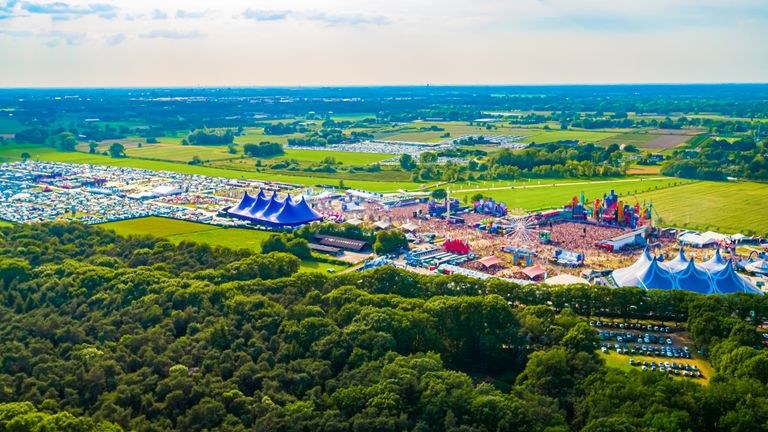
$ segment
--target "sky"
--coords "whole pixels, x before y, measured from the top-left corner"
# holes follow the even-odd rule
[[[258,86],[523,84],[768,82],[768,0],[281,0],[277,1],[129,0],[0,0],[0,87],[213,86]]]

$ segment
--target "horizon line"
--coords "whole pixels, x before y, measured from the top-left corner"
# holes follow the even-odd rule
[[[725,81],[721,82],[637,82],[615,83],[548,83],[502,84],[475,84],[465,83],[453,84],[435,83],[413,84],[308,84],[294,85],[286,84],[264,85],[211,85],[207,84],[199,85],[148,85],[62,86],[0,86],[0,91],[7,90],[52,90],[75,89],[91,90],[98,89],[218,89],[222,88],[243,89],[312,89],[335,88],[384,88],[407,87],[415,88],[442,87],[564,87],[568,86],[581,87],[614,86],[691,86],[768,85],[768,81],[760,82],[732,82]]]

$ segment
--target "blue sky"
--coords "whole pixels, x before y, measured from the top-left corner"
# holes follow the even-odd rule
[[[768,0],[602,0],[393,0],[381,1],[339,0],[221,1],[0,0],[0,86],[327,85],[430,84],[634,83],[647,82],[768,82]]]

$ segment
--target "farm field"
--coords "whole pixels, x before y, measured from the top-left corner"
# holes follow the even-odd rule
[[[643,147],[649,149],[672,149],[685,142],[692,138],[690,135],[683,135],[665,134],[663,135],[659,135],[652,140],[644,144]]]
[[[584,184],[577,183],[573,184],[551,181],[551,185],[543,186],[537,185],[525,188],[484,191],[480,191],[483,195],[492,197],[498,201],[505,201],[509,209],[518,209],[535,210],[560,207],[575,196],[579,196],[583,192],[587,201],[592,201],[596,198],[602,198],[603,194],[613,190],[622,198],[627,199],[627,196],[646,191],[672,187],[676,184],[683,184],[689,181],[672,178],[667,178],[662,180],[644,180],[640,179],[628,182],[610,181],[602,183],[598,180]],[[451,194],[462,199],[465,195],[470,196],[478,192],[476,191]]]
[[[450,138],[458,138],[464,135],[517,135],[528,136],[536,134],[537,130],[531,130],[505,126],[500,126],[495,129],[489,130],[482,126],[471,126],[465,122],[418,122],[388,130],[381,130],[374,133],[376,139],[398,141],[406,141],[430,143],[437,142]],[[419,130],[422,128],[428,128],[434,126],[445,129],[441,131],[437,131]],[[450,133],[450,137],[446,138],[440,136],[446,133]]]
[[[637,195],[638,200],[652,200],[655,209],[662,218],[665,225],[718,231],[727,234],[739,232],[746,234],[768,235],[768,211],[766,207],[766,197],[768,197],[768,184],[744,182],[696,182],[673,188],[649,192]]]
[[[184,221],[153,217],[135,219],[101,224],[100,227],[113,230],[122,236],[133,235],[151,235],[165,238],[174,243],[185,241],[203,243],[213,246],[220,246],[234,249],[243,248],[257,252],[261,252],[261,243],[273,233],[264,231],[236,228],[226,228]],[[339,271],[348,268],[344,265],[330,264],[304,260],[300,271],[310,271],[317,270],[324,271],[329,268]]]
[[[534,142],[539,144],[564,140],[576,140],[590,142],[597,142],[617,135],[617,132],[602,132],[592,131],[570,130],[556,130],[550,131],[540,130],[540,132],[529,136],[522,142]]]
[[[375,133],[376,139],[399,141],[408,141],[430,143],[441,141],[448,138],[440,137],[447,132],[450,133],[450,138],[457,138],[463,135],[477,134],[482,135],[518,135],[528,137],[520,142],[530,142],[541,143],[554,142],[562,140],[576,140],[594,142],[615,136],[619,132],[570,130],[549,130],[533,128],[524,128],[504,126],[499,126],[495,129],[489,130],[481,126],[471,126],[465,123],[454,122],[446,123],[415,123],[400,127],[396,130],[390,131],[382,131]],[[427,131],[418,129],[437,125],[445,131]]]
[[[655,139],[657,135],[645,132],[629,132],[627,133],[623,133],[598,141],[597,144],[608,146],[614,143],[621,145],[633,145],[640,148],[644,147],[645,144]]]
[[[630,175],[659,175],[661,167],[660,165],[645,165],[633,164],[627,172]]]
[[[689,133],[672,133],[667,131],[663,132],[659,131],[649,131],[647,132],[636,132],[624,133],[604,139],[597,143],[601,145],[609,145],[615,143],[621,145],[633,145],[639,148],[648,149],[672,149],[696,136]]]

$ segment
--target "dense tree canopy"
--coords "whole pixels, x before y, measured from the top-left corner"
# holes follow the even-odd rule
[[[685,292],[647,291],[632,288],[519,286],[499,280],[483,281],[459,276],[433,277],[385,267],[373,271],[335,275],[298,272],[298,258],[281,252],[264,255],[146,237],[120,237],[111,232],[75,223],[0,228],[0,429],[60,431],[164,430],[386,431],[616,431],[744,431],[765,430],[768,419],[768,359],[758,343],[754,325],[768,316],[768,302],[764,296],[742,295],[707,297]],[[595,333],[583,322],[593,315],[686,322],[699,347],[710,352],[718,373],[707,386],[658,374],[607,369],[595,353]]]

